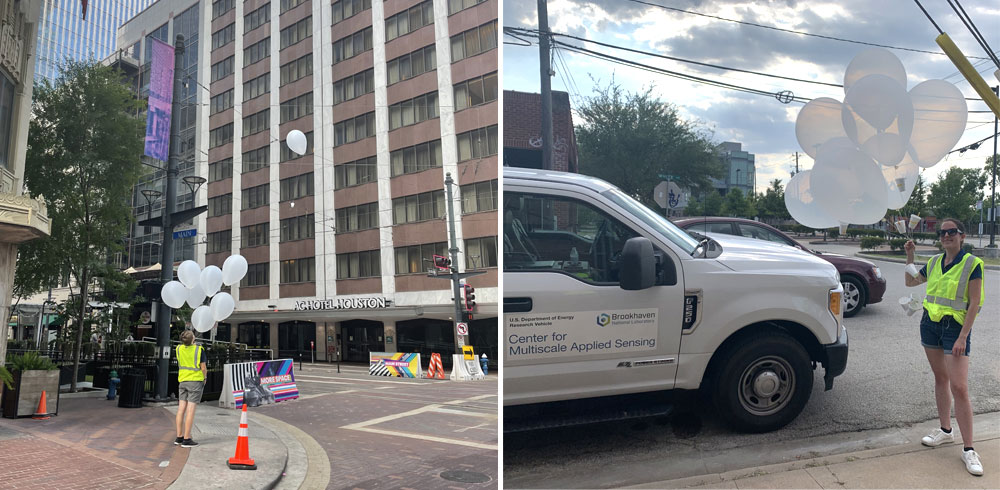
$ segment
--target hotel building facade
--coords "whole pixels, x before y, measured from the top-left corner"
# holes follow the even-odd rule
[[[203,266],[221,264],[237,252],[248,260],[248,275],[231,289],[238,310],[214,331],[215,338],[274,349],[276,356],[309,359],[314,348],[316,359],[367,362],[369,352],[453,353],[457,348],[451,280],[428,276],[433,255],[448,255],[450,233],[444,180],[451,174],[459,271],[484,271],[466,281],[475,289],[476,303],[467,343],[497,360],[498,50],[498,0],[202,0],[198,2],[156,2],[119,29],[118,48],[134,58],[134,84],[144,96],[148,91],[148,62],[153,37],[172,44],[177,32],[184,35],[188,45],[184,66],[187,79],[181,101],[180,176],[193,175],[208,179],[197,193],[178,185],[178,209],[207,205],[208,211],[189,224],[195,236],[176,243],[175,260],[193,258]],[[158,233],[134,224],[127,263],[139,269],[158,260]],[[141,189],[165,190],[163,171],[156,170],[136,188],[134,204],[137,221],[162,212],[162,201],[146,205]],[[292,153],[284,141],[291,130],[301,130],[309,140],[305,156]]]

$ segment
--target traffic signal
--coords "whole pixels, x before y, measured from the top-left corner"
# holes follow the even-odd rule
[[[437,255],[433,255],[433,262],[435,267],[439,269],[450,271],[451,269],[451,259],[445,256]]]
[[[475,293],[474,295],[475,288],[468,284],[464,284],[465,300],[465,307],[466,311],[471,312],[475,309],[476,304],[475,299]]]

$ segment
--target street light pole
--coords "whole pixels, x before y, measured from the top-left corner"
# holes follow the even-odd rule
[[[451,271],[454,300],[455,320],[456,324],[463,321],[463,316],[461,302],[460,283],[458,255],[459,250],[456,237],[452,186],[454,183],[450,173],[446,173],[445,185],[446,189],[446,200],[449,223],[449,250],[452,264]],[[464,337],[459,345],[466,345]],[[456,330],[456,337],[459,335]]]

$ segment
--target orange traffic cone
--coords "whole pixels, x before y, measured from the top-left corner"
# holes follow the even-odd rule
[[[38,420],[43,420],[50,419],[50,416],[48,415],[46,401],[46,393],[43,389],[41,396],[38,407],[35,414],[33,414],[32,418]]]
[[[227,461],[230,469],[239,470],[256,470],[257,468],[253,459],[249,457],[248,429],[247,410],[247,404],[243,403],[237,444],[235,455]]]

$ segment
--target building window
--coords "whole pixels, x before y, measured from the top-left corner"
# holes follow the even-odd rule
[[[303,3],[306,0],[281,0],[280,7],[280,12],[283,13],[290,9],[294,8]]]
[[[312,17],[309,16],[280,31],[280,49],[282,50],[303,40],[312,36]]]
[[[266,38],[248,47],[244,48],[244,55],[243,66],[246,67],[258,62],[270,56],[270,38]]]
[[[313,154],[313,132],[311,131],[305,134],[307,141],[307,147],[305,155],[300,155],[293,152],[289,149],[287,144],[280,144],[280,162],[283,163],[287,161],[297,159],[303,156]]]
[[[357,14],[363,11],[371,8],[371,0],[338,0],[332,4],[333,14],[333,24],[336,24]]]
[[[441,140],[435,140],[430,142],[420,144],[410,147],[400,149],[390,153],[391,174],[393,177],[406,174],[414,173],[433,168],[437,168],[442,166]]]
[[[449,0],[449,15],[485,2],[487,0]]]
[[[476,129],[471,131],[459,134],[456,136],[458,147],[458,161],[460,162],[472,159],[485,157],[491,155],[496,155],[498,150],[497,145],[498,144],[497,125],[493,125],[488,127]]]
[[[208,217],[214,217],[232,214],[232,193],[210,198],[208,200]]]
[[[269,113],[269,109],[265,109],[261,111],[243,118],[242,132],[242,136],[248,136],[269,129],[270,125]]]
[[[498,180],[493,180],[464,185],[460,188],[462,203],[462,213],[465,214],[496,210],[498,205]]]
[[[308,93],[281,103],[281,108],[280,121],[282,124],[309,115],[313,113],[313,92]]]
[[[212,19],[214,19],[233,9],[235,0],[215,0],[212,4]]]
[[[372,250],[337,255],[337,279],[349,279],[381,276],[380,265],[380,250]]]
[[[281,272],[280,283],[290,283],[311,282],[315,281],[314,273],[315,269],[315,257],[285,260],[280,262],[280,270]]]
[[[240,287],[264,286],[268,284],[269,263],[252,264],[248,264],[248,269],[246,274],[240,283]]]
[[[490,267],[497,267],[497,237],[494,236],[490,237],[485,237],[469,239],[465,240],[465,245],[466,269],[472,269]]]
[[[268,3],[245,15],[244,26],[244,33],[247,33],[269,22],[270,20],[270,3]]]
[[[361,96],[374,91],[374,69],[369,69],[364,71],[334,82],[333,89],[334,104],[338,104]]]
[[[215,253],[230,252],[232,247],[232,229],[207,234],[207,254]]]
[[[268,245],[269,224],[265,222],[260,224],[245,226],[241,228],[241,248],[250,248]]]
[[[314,195],[314,173],[308,173],[280,180],[280,201],[282,202],[301,198]]]
[[[212,34],[212,50],[220,48],[235,40],[235,23],[232,23]]]
[[[214,182],[224,180],[232,177],[232,173],[233,161],[231,157],[215,162],[209,164],[209,173],[208,182]]]
[[[242,153],[242,173],[252,172],[269,166],[270,156],[270,144],[256,149]]]
[[[287,84],[298,80],[313,73],[312,54],[310,53],[280,67],[280,85],[283,86]]]
[[[495,20],[451,37],[452,62],[456,62],[479,54],[493,49],[497,47],[497,23]]]
[[[215,114],[231,108],[233,107],[233,88],[215,96],[210,99],[210,114]]]
[[[447,242],[434,243],[395,248],[395,256],[396,274],[424,273],[427,267],[425,263],[430,265],[433,261],[433,255],[441,255],[443,256],[447,254]]]
[[[423,193],[397,198],[392,200],[393,217],[394,225],[424,221],[443,217],[446,213],[444,193],[442,189],[430,192]]]
[[[454,86],[455,111],[459,111],[467,108],[485,104],[497,100],[498,84],[497,72],[475,78],[459,83]]]
[[[371,203],[341,208],[336,210],[336,233],[344,233],[376,228],[378,227],[378,202]]]
[[[425,26],[433,24],[433,1],[426,1],[390,17],[385,19],[385,36],[386,42],[390,41],[396,38],[417,30]]]
[[[264,94],[269,93],[270,89],[270,73],[266,73],[249,81],[243,83],[243,101],[245,102]]]
[[[230,56],[223,60],[212,65],[211,70],[211,81],[214,82],[222,79],[230,75],[234,72],[234,56]]]
[[[334,147],[354,142],[375,135],[375,112],[373,111],[354,118],[339,122],[334,124]]]
[[[284,219],[280,221],[280,242],[286,242],[314,238],[314,214]]]
[[[353,34],[338,40],[333,43],[333,63],[335,64],[358,55],[372,49],[372,27],[367,27]]]
[[[242,210],[246,210],[268,205],[269,203],[269,184],[264,184],[262,185],[242,190]]]
[[[436,54],[435,47],[433,44],[391,60],[387,64],[387,83],[391,85],[400,81],[406,80],[436,69]]]
[[[233,123],[229,123],[220,127],[210,131],[210,135],[209,148],[215,148],[232,142],[233,138]]]
[[[374,156],[335,166],[335,189],[340,189],[377,181],[377,161],[375,156]]]
[[[418,97],[395,104],[389,105],[389,115],[390,131],[401,127],[413,125],[424,121],[438,117],[438,95],[436,91]]]
[[[5,73],[0,76],[0,167],[6,168],[12,170],[14,166],[10,158],[12,136],[11,131],[15,112],[14,107],[14,102],[15,86]]]

